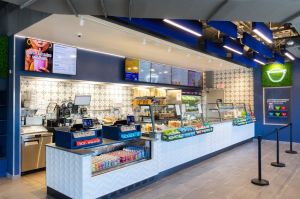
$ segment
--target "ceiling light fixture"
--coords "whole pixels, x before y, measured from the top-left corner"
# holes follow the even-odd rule
[[[172,48],[170,47],[168,47],[167,51],[170,53],[172,50]]]
[[[234,40],[228,37],[224,37],[223,41],[224,41],[223,47],[228,50],[238,54],[241,55],[243,54],[243,46],[238,43]]]
[[[242,55],[243,53],[230,47],[226,45],[223,46],[223,47],[229,50],[238,54]]]
[[[264,65],[267,64],[257,59],[254,59],[255,62],[261,64],[262,65]]]
[[[290,60],[294,61],[295,59],[295,58],[290,52],[286,51],[285,50],[285,54],[284,52],[285,56],[287,56]]]
[[[80,17],[80,24],[79,22],[80,26],[84,26],[85,22],[84,18],[81,16]]]
[[[266,64],[267,60],[265,58],[258,54],[254,54],[254,56],[253,61],[254,61],[259,64],[264,65]]]
[[[196,36],[201,37],[202,35],[202,34],[191,29],[181,25],[180,24],[175,22],[168,19],[164,19],[163,21],[180,29],[190,33]]]
[[[273,34],[272,32],[264,23],[260,22],[253,22],[252,24],[253,32],[255,33],[264,40],[268,43],[271,44],[273,43]]]
[[[147,43],[146,39],[144,38],[142,42],[143,45],[146,45]]]

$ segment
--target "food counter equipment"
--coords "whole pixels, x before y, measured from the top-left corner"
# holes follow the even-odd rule
[[[22,127],[21,130],[21,168],[22,173],[38,169],[45,168],[46,164],[45,159],[45,145],[48,144],[52,143],[52,138],[53,134],[49,132],[48,132],[46,128],[42,126],[29,126],[25,127]]]

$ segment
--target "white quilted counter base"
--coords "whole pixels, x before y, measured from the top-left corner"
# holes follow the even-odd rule
[[[76,199],[92,199],[100,197],[136,183],[157,175],[161,172],[225,148],[254,137],[254,124],[250,124],[242,126],[232,126],[232,121],[213,125],[214,131],[211,133],[170,142],[166,142],[159,140],[152,142],[152,159],[93,177],[91,174],[91,156],[82,156],[71,153],[50,147],[46,147],[46,180],[47,186],[69,197]]]

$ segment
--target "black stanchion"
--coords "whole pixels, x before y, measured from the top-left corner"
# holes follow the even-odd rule
[[[264,179],[262,179],[262,168],[261,164],[262,166],[261,155],[261,147],[262,137],[260,136],[258,136],[258,178],[252,179],[251,182],[256,185],[260,186],[264,186],[269,185],[269,181]]]
[[[285,151],[286,153],[293,154],[297,154],[297,151],[294,151],[293,148],[293,136],[292,131],[293,127],[292,129],[292,123],[290,123],[289,138],[290,136],[290,149]]]
[[[285,167],[285,164],[280,162],[279,159],[279,130],[277,127],[276,132],[277,142],[276,146],[277,144],[276,149],[277,149],[276,152],[276,162],[272,162],[271,165],[275,167]]]

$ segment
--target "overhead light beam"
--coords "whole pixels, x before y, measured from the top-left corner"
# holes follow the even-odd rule
[[[168,19],[164,19],[163,21],[167,23],[180,29],[190,33],[196,36],[201,37],[202,35],[202,34],[191,29],[181,25],[180,24]]]

